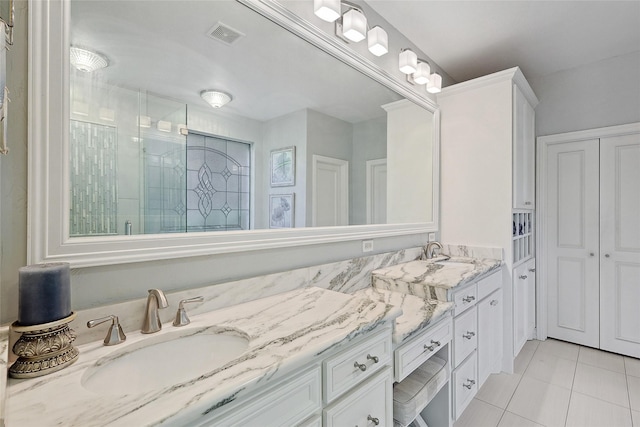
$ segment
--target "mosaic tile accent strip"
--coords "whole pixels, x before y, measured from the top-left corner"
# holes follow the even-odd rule
[[[117,131],[116,127],[84,122],[70,119],[70,193],[71,198],[70,215],[70,236],[101,235],[117,234]]]

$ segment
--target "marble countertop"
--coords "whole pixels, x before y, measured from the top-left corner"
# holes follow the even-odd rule
[[[249,337],[249,348],[240,358],[197,378],[150,392],[122,396],[97,394],[82,388],[81,381],[83,374],[99,360],[106,361],[110,355],[119,354],[129,346],[149,337],[138,332],[129,334],[125,344],[112,347],[104,347],[101,341],[79,346],[80,354],[78,361],[66,369],[41,377],[25,380],[9,379],[7,386],[6,421],[8,426],[51,426],[56,425],[109,426],[156,425],[164,422],[185,425],[197,419],[200,415],[252,392],[258,386],[279,378],[315,360],[320,360],[327,351],[347,344],[355,338],[381,325],[393,322],[401,313],[400,309],[364,295],[355,296],[317,288],[305,288],[234,306],[193,317],[190,325],[178,329],[166,323],[164,329],[152,336],[179,331],[190,334],[199,328],[206,329],[213,325],[237,330]]]
[[[405,342],[427,326],[434,324],[451,311],[454,305],[453,302],[446,302],[427,299],[405,293],[390,291],[382,289],[368,288],[354,293],[354,295],[362,296],[388,304],[396,307],[402,309],[402,315],[396,319],[393,335],[393,342],[394,348]]]
[[[502,264],[501,260],[486,258],[452,257],[440,257],[429,260],[417,260],[375,270],[372,273],[372,284],[374,288],[399,292],[417,296],[423,298],[435,299],[446,301],[446,291],[450,289],[464,285],[489,274],[495,270],[499,269]]]

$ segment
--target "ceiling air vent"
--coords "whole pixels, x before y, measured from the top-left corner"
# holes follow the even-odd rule
[[[228,45],[231,45],[239,39],[246,35],[220,22],[218,22],[207,32],[208,36],[212,38]]]

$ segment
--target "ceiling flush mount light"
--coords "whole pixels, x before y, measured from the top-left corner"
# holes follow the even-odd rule
[[[442,76],[437,73],[433,73],[430,77],[426,89],[429,93],[437,93],[441,92],[442,84]]]
[[[369,30],[367,35],[368,41],[368,48],[370,52],[376,56],[382,56],[388,52],[388,36],[385,30],[378,26],[376,26]]]
[[[223,106],[229,102],[233,99],[231,95],[227,93],[217,90],[204,90],[199,94],[206,102],[214,108],[219,108]]]
[[[403,49],[399,55],[399,70],[403,73],[408,75],[417,72],[418,60],[416,53],[415,53],[409,49]]]
[[[430,67],[428,63],[423,61],[419,61],[417,65],[416,70],[412,75],[413,80],[416,84],[421,85],[427,84],[429,80],[430,72]]]
[[[367,20],[365,15],[361,11],[352,8],[352,9],[345,13],[342,18],[343,30],[343,36],[354,42],[359,42],[365,39],[367,34]]]
[[[314,0],[314,12],[316,16],[323,20],[327,22],[335,22],[341,15],[341,4],[340,0]]]
[[[72,46],[70,49],[70,63],[77,69],[84,72],[93,72],[108,66],[108,61],[104,56],[88,50]]]

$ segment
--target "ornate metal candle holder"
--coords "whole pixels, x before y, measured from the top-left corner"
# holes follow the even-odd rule
[[[67,325],[77,316],[73,311],[70,316],[56,321],[38,325],[22,326],[15,321],[12,326],[12,330],[23,333],[13,347],[13,351],[18,357],[17,361],[9,368],[9,375],[14,378],[33,378],[49,374],[60,370],[72,364],[78,359],[79,351],[72,344],[76,337],[75,332]]]

